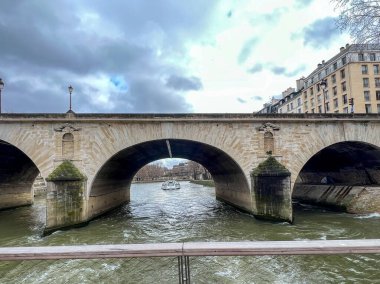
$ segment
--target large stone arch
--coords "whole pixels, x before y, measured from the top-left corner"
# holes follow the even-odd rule
[[[287,129],[287,133],[282,133],[283,139],[277,147],[281,148],[282,156],[280,160],[289,170],[291,172],[292,182],[292,188],[293,188],[296,180],[305,164],[320,151],[335,144],[343,142],[348,142],[352,141],[365,143],[380,147],[380,137],[377,124],[367,122],[355,123],[349,122],[333,123],[335,124],[322,123],[308,124],[302,128],[301,133],[303,134],[295,139],[290,137],[296,130],[300,126],[294,125]]]
[[[10,208],[19,206],[28,205],[33,203],[33,193],[32,189],[33,183],[40,172],[40,171],[36,165],[29,156],[25,154],[22,150],[8,142],[0,139],[0,209]]]
[[[96,174],[89,188],[89,201],[88,214],[89,218],[96,216],[125,202],[129,201],[129,188],[134,176],[140,168],[149,163],[156,160],[170,157],[190,159],[201,164],[209,170],[216,184],[216,197],[246,211],[252,211],[251,198],[249,184],[246,175],[239,164],[229,155],[222,150],[211,145],[197,141],[185,139],[157,139],[139,143],[124,149],[116,153],[106,162],[102,166]]]
[[[380,147],[371,143],[360,141],[342,141],[330,145],[322,149],[310,158],[300,171],[295,183],[293,193],[293,197],[303,202],[313,203],[318,205],[327,206],[353,213],[380,212]]]

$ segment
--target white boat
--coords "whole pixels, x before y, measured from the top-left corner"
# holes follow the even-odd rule
[[[178,182],[174,180],[167,180],[169,181],[165,181],[162,185],[161,189],[165,190],[169,190],[180,189],[180,185],[179,182]]]

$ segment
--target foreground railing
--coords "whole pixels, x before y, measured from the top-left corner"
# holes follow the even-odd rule
[[[48,273],[58,273],[59,269],[64,269],[59,273],[68,273],[62,283],[75,283],[74,279],[86,283],[83,279],[87,279],[86,272],[89,269],[96,272],[97,269],[107,271],[104,275],[100,272],[98,279],[93,274],[94,280],[100,283],[109,281],[116,270],[142,270],[132,277],[141,277],[141,283],[144,279],[144,269],[158,274],[152,278],[158,283],[162,283],[160,276],[170,265],[168,283],[172,283],[175,273],[179,283],[190,283],[191,275],[191,268],[190,257],[231,256],[315,255],[370,254],[380,254],[380,239],[371,239],[369,240],[345,240],[313,241],[268,241],[246,242],[210,242],[146,244],[101,245],[31,247],[6,247],[0,248],[0,282],[5,283],[1,279],[12,281],[19,276],[26,280],[32,273],[21,276],[16,272],[12,273],[12,268],[19,272],[22,265],[23,271],[37,269],[35,280],[43,283],[42,276],[52,280]],[[28,266],[25,261],[35,261],[36,260],[57,260],[61,261],[59,265],[50,266],[37,264]],[[89,262],[67,263],[63,260],[100,260],[97,266]],[[141,259],[150,259],[147,261],[127,264],[115,261],[122,259],[126,260]],[[75,277],[68,276],[77,267],[81,267]],[[114,283],[129,283],[127,279],[121,279],[117,281],[113,278]],[[111,258],[115,260],[112,265],[104,261]],[[11,261],[22,261],[22,264],[13,265]],[[167,260],[159,262],[160,257]],[[252,265],[246,264],[249,269]],[[46,273],[46,267],[50,267]],[[132,282],[137,283],[135,278]],[[1,266],[2,262],[7,264]],[[39,279],[38,274],[42,275]]]

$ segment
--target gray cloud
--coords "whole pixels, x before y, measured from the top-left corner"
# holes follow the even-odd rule
[[[308,6],[315,0],[296,0],[295,2],[295,6],[298,8],[303,8]]]
[[[173,75],[168,78],[166,82],[166,86],[176,90],[182,91],[199,90],[203,88],[201,80],[197,77],[192,77],[188,78],[180,76],[174,75]]]
[[[259,41],[258,38],[252,38],[246,42],[245,43],[242,48],[238,57],[238,63],[241,64],[245,62],[248,59],[252,52],[253,48],[257,45]]]
[[[43,5],[37,0],[19,1],[3,0],[0,12],[0,75],[5,81],[3,108],[13,112],[67,112],[67,84],[74,84],[73,103],[75,111],[114,112],[149,112],[174,111],[187,112],[192,110],[183,97],[183,92],[203,86],[198,78],[187,78],[183,60],[186,51],[184,38],[189,41],[199,40],[207,37],[207,30],[217,1],[209,1],[195,0],[183,7],[182,2],[169,0],[128,2],[89,0],[69,2],[63,1],[45,1]],[[115,78],[123,78],[129,88],[119,89],[103,85]],[[167,86],[161,79],[175,74],[184,81],[173,80]],[[93,80],[102,82],[92,86]],[[103,103],[99,102],[100,98],[105,99]]]
[[[247,101],[239,97],[238,96],[237,101],[243,104],[247,103]]]
[[[332,17],[325,17],[327,18],[319,19],[308,26],[304,28],[300,34],[296,34],[292,35],[292,39],[299,38],[297,37],[302,37],[304,46],[310,46],[314,48],[325,48],[329,46],[340,32],[336,25],[336,18]]]
[[[271,66],[270,69],[271,72],[276,75],[282,75],[288,77],[292,77],[296,75],[305,70],[306,67],[303,65],[295,69],[290,71],[286,67],[278,66]]]
[[[278,22],[281,19],[282,15],[286,13],[289,9],[287,7],[283,7],[281,8],[277,8],[272,11],[269,13],[258,15],[252,18],[251,19],[250,21],[251,25],[256,26],[263,23],[266,25],[269,24],[274,24]]]
[[[264,99],[260,96],[253,96],[252,99],[256,101],[261,101]]]
[[[260,72],[263,70],[263,65],[260,63],[255,64],[254,66],[247,70],[248,72],[252,74]]]

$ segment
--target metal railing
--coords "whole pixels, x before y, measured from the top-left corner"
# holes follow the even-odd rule
[[[307,241],[267,241],[245,242],[205,242],[183,243],[139,244],[107,245],[58,246],[38,247],[0,247],[0,283],[7,283],[32,283],[32,277],[36,283],[91,283],[95,282],[100,283],[139,283],[144,282],[145,272],[149,270],[147,283],[190,283],[192,276],[191,269],[192,265],[190,257],[237,256],[241,257],[246,256],[323,255],[361,254],[380,254],[380,239],[371,239],[367,240],[329,240]],[[129,275],[116,276],[115,271],[124,271],[129,270]],[[54,280],[54,272],[63,274],[59,281]],[[75,276],[69,276],[77,267],[82,267]],[[100,271],[95,275],[93,271]],[[107,263],[111,258],[113,262]],[[37,269],[34,274],[32,269]],[[46,261],[44,263],[35,261]]]

